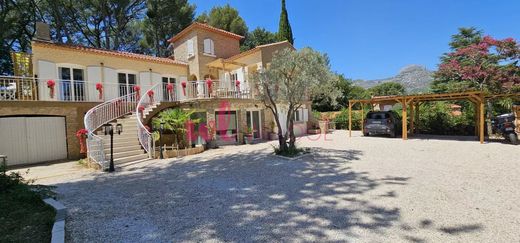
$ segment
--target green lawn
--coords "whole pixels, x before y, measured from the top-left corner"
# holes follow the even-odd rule
[[[15,174],[7,175],[0,172],[0,220],[1,224],[0,231],[0,242],[50,242],[52,227],[54,222],[55,212],[54,208],[44,203],[39,194],[30,189],[34,187],[28,185],[21,177]]]

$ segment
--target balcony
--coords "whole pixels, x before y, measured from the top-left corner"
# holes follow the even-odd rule
[[[0,101],[53,101],[76,102],[102,102],[133,93],[135,84],[109,83],[103,83],[101,92],[96,88],[97,82],[93,82],[80,80],[53,80],[54,84],[53,88],[48,87],[47,79],[32,78],[28,77],[0,76]],[[253,96],[248,87],[242,87],[236,85],[231,81],[222,82],[218,81],[207,82],[203,80],[201,81],[192,81],[172,83],[171,86],[164,82],[161,86],[161,90],[158,101],[183,101],[199,99],[227,98],[242,99],[251,99]],[[140,95],[146,95],[147,90],[151,88],[151,85],[145,85],[140,87]]]

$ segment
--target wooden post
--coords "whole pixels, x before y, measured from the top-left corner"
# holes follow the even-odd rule
[[[402,101],[402,138],[403,140],[407,140],[407,108],[406,99],[405,97]]]
[[[479,137],[480,127],[479,129],[480,123],[480,103],[478,102],[473,102],[474,106],[475,114],[475,136]]]
[[[480,143],[483,144],[484,142],[484,130],[485,122],[484,124],[485,119],[484,116],[485,112],[485,108],[484,103],[485,103],[485,99],[483,94],[481,94],[480,97],[480,123],[479,121],[480,126],[480,130],[479,135]]]
[[[414,122],[415,116],[414,111],[415,107],[415,104],[412,100],[410,107],[410,134],[413,135],[414,133]]]
[[[364,103],[361,102],[360,104],[361,106],[361,131],[363,135],[364,132],[364,105],[365,107]]]
[[[348,114],[349,118],[348,123],[349,121],[348,125],[349,129],[349,137],[351,137],[352,123],[352,104],[350,100],[349,103],[349,110]]]

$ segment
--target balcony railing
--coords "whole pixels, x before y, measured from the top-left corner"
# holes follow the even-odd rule
[[[24,77],[0,76],[0,101],[34,101],[38,100],[45,101],[91,102],[102,102],[124,96],[134,92],[134,84],[104,83],[100,93],[96,86],[98,82],[93,82],[81,80],[54,80],[55,83],[53,88],[48,87],[47,79]],[[222,81],[215,80],[211,82],[202,81],[194,81],[180,82],[173,84],[172,89],[168,90],[169,84],[163,84],[159,87],[161,90],[158,101],[181,101],[197,99],[228,98],[249,99],[254,98],[248,84],[236,85],[234,81]],[[152,85],[146,85],[141,88],[142,96]]]

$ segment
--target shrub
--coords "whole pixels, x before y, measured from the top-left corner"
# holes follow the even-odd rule
[[[333,121],[335,122],[336,128],[337,129],[348,129],[348,118],[349,120],[348,112],[348,108],[345,108],[341,110],[340,114],[337,115]],[[352,129],[355,130],[360,130],[361,128],[361,111],[360,111],[354,110],[356,111],[352,111]]]

